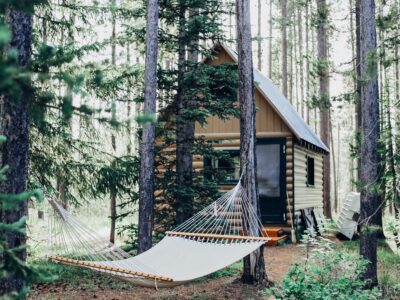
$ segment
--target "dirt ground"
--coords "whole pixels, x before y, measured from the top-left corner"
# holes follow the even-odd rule
[[[167,289],[157,289],[136,287],[124,288],[117,288],[101,284],[88,287],[83,285],[77,287],[73,287],[66,284],[59,283],[34,286],[29,299],[72,299],[105,299],[110,300],[141,299],[230,299],[268,299],[271,297],[266,296],[262,289],[240,283],[238,279],[238,275],[211,279],[207,279],[202,281]],[[302,252],[298,245],[286,244],[282,246],[265,248],[264,254],[268,279],[274,283],[278,283],[282,280],[292,264],[296,261],[301,260]]]

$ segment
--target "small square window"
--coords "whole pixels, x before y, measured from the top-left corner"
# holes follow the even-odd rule
[[[205,170],[209,170],[205,172],[205,178],[209,179],[209,180],[214,178],[214,174],[212,174],[212,169],[217,169],[224,172],[224,178],[219,178],[218,183],[223,185],[224,184],[236,184],[239,179],[240,175],[240,152],[235,150],[231,151],[227,150],[223,150],[231,159],[225,159],[221,158],[219,159],[215,159],[205,158],[204,161]]]
[[[307,156],[307,186],[314,186],[315,184],[315,162],[313,157],[311,157]]]

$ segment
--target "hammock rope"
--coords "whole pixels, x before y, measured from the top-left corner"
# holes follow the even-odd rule
[[[122,249],[114,245],[84,224],[53,199],[49,200],[53,213],[49,226],[50,234],[49,239],[51,255],[49,259],[56,262],[84,267],[118,276],[142,286],[155,286],[160,287],[176,285],[204,276],[227,266],[241,259],[261,246],[270,239],[263,234],[263,226],[239,179],[238,184],[231,190],[171,231],[167,231],[165,236],[159,243],[149,250],[139,255],[133,257]]]

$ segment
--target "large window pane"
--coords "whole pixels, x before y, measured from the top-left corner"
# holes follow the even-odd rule
[[[260,197],[280,197],[280,144],[265,144],[256,146],[257,160],[257,167],[258,185],[259,193]]]

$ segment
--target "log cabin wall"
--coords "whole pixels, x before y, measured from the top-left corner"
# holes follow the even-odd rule
[[[287,225],[291,225],[293,221],[293,216],[295,207],[294,206],[294,168],[293,164],[294,160],[294,143],[292,137],[286,137],[286,146],[285,150],[286,156],[286,196],[287,206],[286,210],[287,218]]]
[[[295,144],[294,149],[294,190],[293,190],[295,197],[295,210],[297,211],[301,209],[313,207],[315,208],[319,208],[323,207],[323,185],[322,181],[323,171],[323,154],[306,149]],[[307,156],[314,158],[314,180],[315,184],[312,186],[307,186]]]
[[[257,113],[256,114],[256,131],[260,133],[265,132],[271,133],[271,138],[273,133],[275,133],[275,137],[283,137],[291,134],[291,131],[281,118],[274,110],[271,106],[258,90],[256,90],[255,97]],[[207,119],[207,124],[203,127],[196,123],[196,134],[200,135],[215,134],[220,133],[221,135],[226,134],[226,138],[229,138],[229,134],[240,133],[240,124],[239,119],[233,118],[226,120],[221,120],[216,116],[212,116]]]

